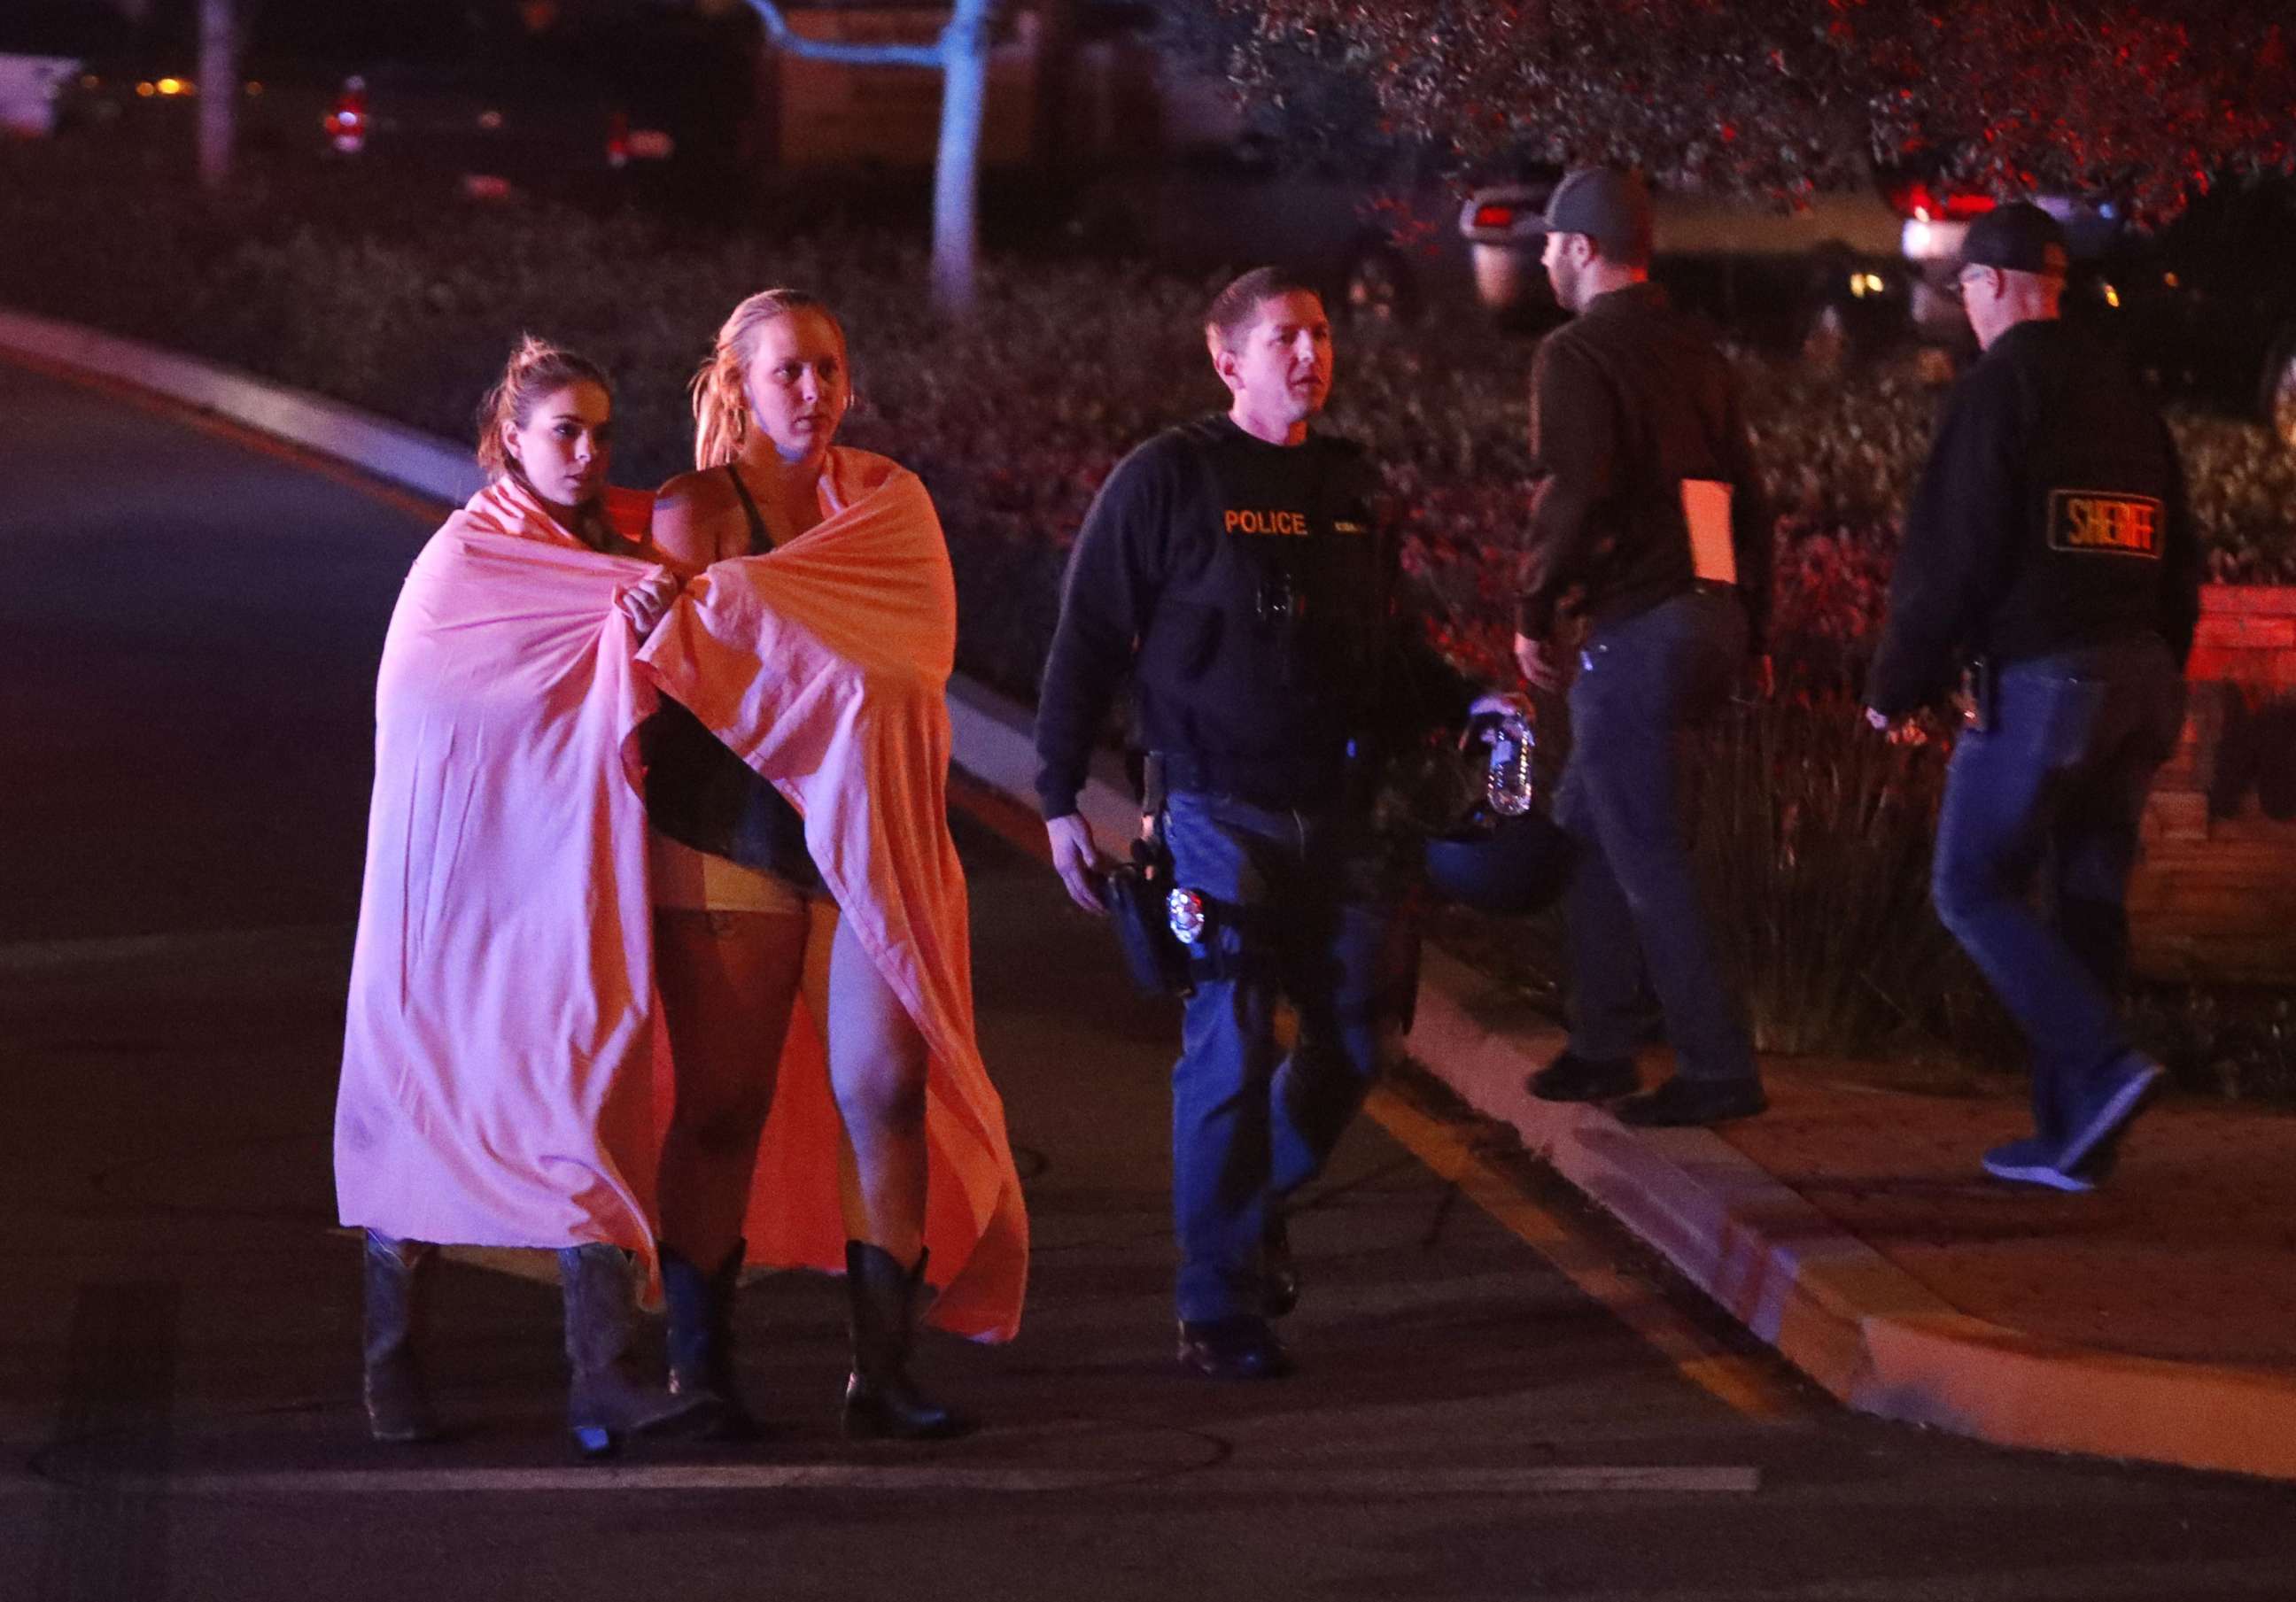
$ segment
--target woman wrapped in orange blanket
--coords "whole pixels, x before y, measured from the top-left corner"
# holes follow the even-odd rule
[[[743,1434],[755,1426],[734,1381],[732,1301],[743,1263],[803,1264],[845,1272],[852,1336],[844,1425],[854,1434],[920,1438],[961,1434],[971,1420],[922,1394],[907,1369],[912,1334],[921,1317],[964,1334],[1001,1339],[1015,1328],[1026,1271],[1026,1224],[999,1103],[973,1041],[965,884],[945,821],[949,735],[945,693],[955,650],[955,592],[940,528],[922,483],[890,460],[834,445],[852,393],[844,330],[817,298],[777,290],[749,298],[729,317],[694,383],[698,470],[663,486],[653,535],[668,559],[705,568],[641,655],[665,698],[645,734],[658,976],[676,1082],[659,1182],[672,1392],[705,1400],[720,1433]]]

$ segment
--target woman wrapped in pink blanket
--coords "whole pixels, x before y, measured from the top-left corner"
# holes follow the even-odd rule
[[[612,403],[604,373],[583,357],[528,339],[482,408],[479,454],[494,479],[431,538],[410,571],[389,629],[377,691],[377,772],[337,1113],[336,1165],[341,1220],[365,1229],[365,1402],[377,1439],[419,1440],[436,1433],[413,1345],[438,1242],[557,1248],[564,1293],[570,1425],[585,1451],[693,1410],[635,1374],[627,1353],[632,1280],[623,1249],[649,1247],[654,1129],[649,1097],[653,1018],[643,809],[622,753],[655,696],[635,663],[638,622],[655,617],[676,584],[645,541],[647,499],[606,489]]]
[[[665,485],[652,527],[666,555],[707,570],[642,653],[666,699],[646,737],[659,982],[675,1068],[675,1097],[659,1175],[672,1390],[707,1400],[720,1431],[745,1434],[754,1424],[734,1383],[731,1302],[744,1263],[808,1264],[846,1273],[852,1349],[843,1414],[849,1433],[909,1439],[960,1434],[971,1421],[920,1392],[906,1358],[919,1317],[975,1336],[1006,1336],[1016,1324],[1026,1266],[1026,1225],[999,1104],[973,1042],[964,880],[945,822],[949,734],[944,691],[955,650],[955,593],[939,522],[920,481],[889,460],[834,445],[852,390],[842,326],[814,297],[773,290],[737,307],[694,382],[698,470]]]
[[[691,981],[671,951],[656,975],[654,897],[680,898],[677,861],[651,847],[637,772],[638,735],[670,687],[805,809],[804,836],[926,1050],[933,1173],[927,1231],[950,1268],[939,1320],[972,1336],[1003,1336],[1018,1320],[1026,1235],[996,1099],[972,1042],[962,886],[940,819],[948,608],[931,578],[902,584],[868,568],[931,548],[946,591],[946,560],[922,494],[903,495],[898,471],[849,466],[849,516],[813,544],[816,560],[735,561],[678,593],[691,568],[646,540],[646,499],[603,488],[610,403],[602,374],[567,354],[531,348],[513,363],[481,443],[498,477],[425,548],[395,614],[378,691],[378,776],[338,1118],[337,1165],[342,1219],[368,1230],[366,1367],[370,1426],[382,1438],[416,1439],[431,1431],[411,1337],[432,1241],[557,1247],[567,1291],[570,1419],[585,1451],[609,1450],[617,1434],[694,1414],[726,1423],[719,1396],[690,1383],[675,1397],[649,1387],[629,1370],[629,1252],[652,1255],[661,1112],[690,1124],[694,1098],[659,1059]],[[750,1230],[769,1261],[827,1264],[838,1257],[835,1108],[826,1091],[780,1097],[758,1205],[775,1227]],[[849,621],[857,571],[877,604]],[[675,1135],[661,1182],[678,1193]]]

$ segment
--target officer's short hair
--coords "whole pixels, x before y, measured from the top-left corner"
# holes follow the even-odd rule
[[[1321,285],[1308,273],[1287,266],[1265,266],[1242,274],[1220,291],[1212,301],[1206,314],[1205,332],[1216,348],[1233,348],[1250,332],[1260,307],[1268,299],[1298,291],[1322,296]]]

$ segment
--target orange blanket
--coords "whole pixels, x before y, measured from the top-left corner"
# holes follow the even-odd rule
[[[1002,1339],[1016,1329],[1027,1275],[1027,1223],[999,1099],[977,1048],[972,1010],[966,885],[946,820],[950,734],[945,696],[955,642],[955,593],[941,529],[921,481],[887,459],[840,447],[829,461],[822,524],[769,554],[719,563],[691,586],[639,656],[646,670],[801,812],[809,851],[845,917],[925,1038],[931,1058],[927,1113],[931,1179],[926,1227],[936,1324],[969,1335]],[[752,1262],[840,1269],[845,1236],[838,1208],[836,1119],[815,1026],[801,1007],[785,1054],[747,1227]]]
[[[336,1157],[341,1220],[414,1238],[540,1247],[603,1239],[652,1255],[652,1183],[667,1075],[653,993],[644,813],[629,757],[659,681],[799,806],[822,876],[931,1048],[929,1241],[936,1324],[975,1337],[1004,1338],[1016,1329],[1026,1279],[1027,1226],[1000,1104],[973,1038],[964,879],[945,823],[954,593],[938,520],[920,482],[885,459],[838,450],[824,490],[835,515],[773,554],[720,564],[687,588],[642,654],[614,601],[658,568],[583,548],[512,483],[484,490],[439,531],[414,566],[395,612],[378,686],[377,778],[338,1112]],[[836,1116],[815,1030],[801,1009],[791,1032],[748,1223],[753,1262],[841,1269]],[[620,527],[642,527],[646,498],[620,495],[610,509]]]

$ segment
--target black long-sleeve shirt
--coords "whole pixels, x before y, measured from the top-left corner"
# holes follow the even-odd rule
[[[1567,595],[1578,590],[1576,610],[1595,625],[1639,613],[1691,589],[1695,576],[1681,498],[1683,480],[1716,480],[1731,486],[1732,539],[1739,588],[1757,652],[1766,638],[1772,590],[1774,521],[1757,471],[1735,374],[1702,323],[1671,307],[1661,288],[1643,282],[1600,295],[1578,317],[1545,338],[1533,361],[1530,451],[1538,480],[1531,509],[1518,628],[1534,640],[1547,635]]]
[[[2202,556],[2176,448],[2165,424],[2120,364],[2091,339],[2055,320],[2024,322],[2005,332],[1950,394],[1909,515],[1891,585],[1886,628],[1868,681],[1867,704],[1890,717],[1904,716],[1948,693],[1965,658],[1981,656],[2004,664],[2153,632],[2166,641],[2180,665],[2189,654],[2198,617]]]
[[[1119,686],[1132,676],[1138,743],[1145,749],[1187,758],[1233,792],[1273,806],[1325,804],[1339,794],[1350,752],[1464,712],[1473,690],[1432,650],[1403,594],[1395,537],[1376,515],[1377,473],[1359,446],[1318,435],[1294,447],[1267,444],[1218,414],[1167,430],[1127,455],[1100,489],[1072,552],[1040,693],[1036,731],[1039,797],[1046,818],[1074,813],[1096,739]]]

